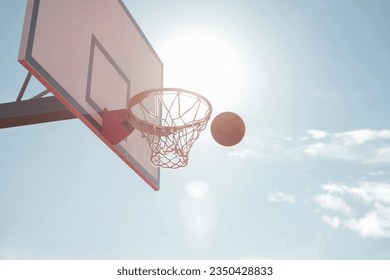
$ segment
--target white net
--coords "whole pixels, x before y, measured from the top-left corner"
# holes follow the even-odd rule
[[[189,152],[193,144],[198,138],[202,130],[204,130],[210,118],[212,110],[212,106],[208,100],[202,96],[196,93],[182,89],[170,88],[164,88],[145,91],[138,94],[129,100],[128,106],[129,120],[130,124],[136,129],[141,131],[142,135],[148,141],[151,151],[151,160],[154,165],[162,167],[176,169],[187,165]]]

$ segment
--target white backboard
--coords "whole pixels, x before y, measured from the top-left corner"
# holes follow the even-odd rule
[[[121,0],[28,0],[19,56],[19,62],[29,71],[90,129],[155,190],[159,190],[159,169],[150,163],[150,150],[147,143],[136,130],[118,144],[113,145],[101,135],[103,109],[111,110],[124,109],[129,98],[138,92],[152,88],[161,88],[163,81],[163,64]]]

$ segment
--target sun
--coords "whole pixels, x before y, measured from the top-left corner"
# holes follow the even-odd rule
[[[230,39],[221,32],[205,27],[201,28],[182,28],[170,36],[165,40],[160,52],[160,55],[164,63],[164,87],[169,86],[185,88],[200,93],[209,99],[214,108],[231,106],[235,102],[237,102],[237,93],[242,93],[246,83],[245,81],[248,75],[247,71],[246,62],[242,57],[243,52],[238,49],[234,43],[234,39]]]

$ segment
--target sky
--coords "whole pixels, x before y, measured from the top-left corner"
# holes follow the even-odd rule
[[[390,32],[390,2],[385,0],[364,1],[254,0],[231,1],[125,0],[125,4],[164,63],[164,86],[180,87],[199,92],[213,103],[213,117],[224,110],[238,113],[246,123],[246,136],[240,144],[229,148],[220,146],[213,141],[208,127],[193,146],[188,167],[176,170],[161,170],[160,192],[155,192],[77,119],[0,130],[0,259],[390,259]],[[5,0],[1,2],[0,17],[0,103],[15,101],[27,72],[17,61],[26,1]],[[45,89],[34,79],[27,88],[26,99]]]

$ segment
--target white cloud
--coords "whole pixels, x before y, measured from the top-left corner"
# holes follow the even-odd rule
[[[333,160],[339,160],[357,162],[364,164],[390,164],[390,129],[379,130],[363,129],[332,133],[318,129],[307,130],[308,135],[302,137],[296,136],[284,136],[268,134],[247,135],[241,144],[233,148],[228,150],[227,154],[230,158],[266,160],[267,161],[280,160],[286,158],[299,160],[305,157],[322,158]]]
[[[337,193],[340,194],[348,194],[354,197],[359,199],[365,203],[369,203],[378,202],[388,204],[390,205],[390,183],[385,182],[367,181],[362,181],[355,187],[349,187],[345,185],[341,184],[324,184],[321,188],[328,193],[333,194]]]
[[[351,215],[342,218],[338,217],[330,217],[324,214],[321,220],[332,228],[336,229],[343,225],[347,228],[357,233],[362,237],[369,238],[390,238],[390,183],[386,182],[366,181],[362,181],[353,186],[349,186],[342,184],[326,184],[321,187],[324,192],[314,197],[314,199],[321,207],[323,211],[333,210],[334,211],[339,211],[345,214],[348,213]],[[355,209],[347,204],[345,200],[354,200]],[[363,211],[362,216],[355,213],[361,213]]]
[[[387,174],[388,173],[382,170],[377,170],[379,171],[374,171],[368,172],[368,175],[373,176],[379,176]]]
[[[288,140],[284,137],[276,135],[263,135],[256,137],[253,135],[249,135],[245,137],[244,141],[235,147],[232,147],[227,154],[228,157],[233,158],[237,158],[247,160],[255,159],[257,160],[272,161],[287,157],[293,157],[300,156],[300,153],[298,147],[292,147],[294,144],[293,137]],[[288,145],[285,143],[292,143]]]
[[[322,143],[317,143],[310,145],[306,147],[303,151],[303,153],[314,156],[320,155],[326,148],[326,144]]]
[[[322,218],[322,221],[326,223],[331,227],[335,229],[339,228],[341,224],[341,219],[337,217],[330,217],[326,215],[325,214]]]
[[[378,238],[390,238],[390,221],[389,216],[390,208],[387,208],[385,215],[380,211],[374,210],[369,212],[364,216],[360,218],[355,219],[351,219],[346,222],[347,227],[356,232],[363,237],[370,237],[375,239]]]
[[[390,147],[386,147],[379,149],[375,155],[373,159],[373,162],[376,163],[390,163]]]
[[[274,192],[270,193],[267,193],[267,201],[272,202],[287,202],[294,203],[295,201],[295,196],[286,194],[281,192]]]
[[[331,183],[333,184],[328,184],[322,185],[322,189],[330,193],[345,193],[346,186],[341,184],[337,184]]]
[[[321,195],[317,195],[314,199],[321,207],[329,210],[338,211],[346,215],[350,215],[352,211],[352,208],[342,199],[338,197],[331,194],[319,194]]]
[[[342,139],[345,143],[350,145],[359,144],[363,144],[369,141],[381,139],[390,139],[390,130],[377,130],[363,129],[361,130],[356,130],[338,133],[334,134],[334,137]]]
[[[315,143],[307,146],[303,149],[303,153],[310,156],[315,156],[328,158],[348,160],[355,160],[359,159],[359,156],[350,149],[343,146],[337,143],[324,143],[318,142],[320,143]]]
[[[386,204],[390,206],[390,183],[384,182],[377,182],[363,181],[365,182],[361,182],[359,186],[353,189],[354,193],[359,196],[367,203],[371,202],[372,203],[378,202],[384,204]]]
[[[321,130],[313,129],[311,130],[306,131],[315,139],[321,139],[325,138],[330,134],[326,132]]]
[[[390,146],[385,141],[390,139],[390,130],[373,130],[369,129],[355,130],[336,133],[331,134],[325,131],[313,129],[308,131],[314,140],[320,140],[320,142],[313,143],[309,143],[301,148],[301,151],[304,155],[314,157],[321,157],[330,159],[359,161],[366,164],[383,164],[390,163]]]
[[[246,135],[242,142],[238,145],[234,147],[229,148],[227,153],[228,157],[232,158],[249,159],[259,159],[264,153],[267,149],[268,144],[269,146],[269,141],[266,140],[261,137],[256,137],[253,135]]]
[[[228,156],[232,157],[247,158],[256,158],[256,152],[254,150],[250,149],[244,149],[242,150],[241,150],[230,152],[229,151]]]

